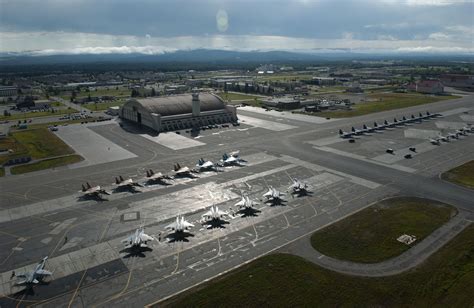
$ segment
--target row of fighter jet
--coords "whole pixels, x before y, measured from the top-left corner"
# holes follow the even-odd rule
[[[470,124],[468,124],[468,125],[462,128],[456,130],[452,133],[448,133],[446,136],[442,136],[440,133],[437,137],[431,138],[428,140],[434,145],[440,145],[441,141],[446,142],[448,142],[453,139],[459,139],[460,136],[466,136],[470,133],[474,133],[474,127]]]
[[[46,277],[50,277],[53,273],[45,269],[46,262],[48,258],[46,255],[31,271],[14,275],[20,280],[14,284],[19,286],[23,285],[30,286],[40,283]],[[124,249],[139,249],[148,248],[148,242],[155,240],[153,236],[146,234],[143,226],[140,226],[135,232],[121,241],[126,245]],[[228,212],[220,210],[217,205],[213,205],[207,212],[202,215],[201,223],[208,225],[208,228],[212,227],[216,222],[223,222],[228,223],[225,217],[231,217]],[[175,221],[165,227],[166,230],[179,234],[182,234],[195,226],[194,224],[186,220],[183,215],[177,215]],[[286,194],[270,186],[267,191],[263,196],[267,202],[277,203],[283,201],[282,197]],[[243,211],[254,208],[259,203],[251,199],[248,195],[244,194],[239,202],[234,205],[239,208],[239,211]],[[289,188],[292,194],[296,194],[301,195],[307,193],[308,189],[308,185],[294,178],[293,182]]]
[[[385,120],[383,124],[379,124],[375,121],[373,127],[368,127],[365,123],[362,129],[357,129],[354,127],[351,128],[351,132],[344,132],[341,128],[339,131],[339,136],[342,138],[352,138],[355,136],[364,135],[362,134],[383,130],[387,128],[393,128],[398,126],[417,122],[419,123],[425,120],[440,116],[442,114],[432,114],[427,111],[425,115],[420,112],[418,117],[412,114],[410,118],[402,117],[402,119],[398,120],[395,117],[392,123],[386,120]]]
[[[146,179],[144,184],[139,183],[130,178],[124,179],[121,175],[115,178],[114,186],[115,184],[115,191],[127,190],[136,191],[136,187],[143,187],[145,183],[146,185],[159,184],[169,185],[171,184],[167,181],[176,178],[182,178],[186,177],[193,178],[197,177],[197,173],[212,171],[218,172],[223,170],[220,168],[231,166],[245,166],[246,161],[239,156],[240,152],[238,151],[234,151],[227,154],[225,152],[222,158],[219,162],[214,162],[200,158],[195,167],[192,169],[186,166],[181,166],[178,162],[173,166],[172,175],[167,175],[160,172],[156,173],[151,169],[146,170]],[[82,190],[80,191],[85,198],[91,198],[105,200],[101,195],[110,195],[111,193],[107,191],[100,186],[92,186],[90,183],[86,182],[86,184],[82,184]]]
[[[221,210],[217,205],[213,205],[210,209],[201,216],[200,223],[210,229],[217,224],[226,223],[230,223],[225,219],[232,216],[228,212]],[[154,240],[154,237],[146,234],[143,227],[139,227],[134,233],[122,241],[125,245],[125,249],[142,248],[148,248],[148,242]],[[183,215],[178,215],[173,222],[165,227],[166,231],[180,235],[196,226],[194,224],[186,220]],[[283,201],[283,197],[287,194],[279,191],[270,185],[267,192],[261,196],[265,199],[265,203],[271,202],[273,204],[277,204]],[[244,212],[250,210],[255,210],[255,206],[259,203],[250,198],[247,194],[243,194],[240,201],[233,205],[239,208],[239,212]],[[303,195],[307,193],[309,188],[307,184],[302,182],[295,178],[294,177],[293,182],[289,188],[292,194]]]

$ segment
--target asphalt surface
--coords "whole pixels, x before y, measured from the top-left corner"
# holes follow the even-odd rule
[[[468,215],[459,222],[466,226],[472,219],[474,191],[439,180],[438,174],[474,158],[474,133],[438,146],[426,146],[410,160],[384,160],[385,146],[392,146],[398,153],[411,145],[425,143],[427,138],[414,138],[406,132],[422,135],[423,131],[435,131],[444,134],[452,130],[439,128],[441,122],[474,124],[465,120],[473,111],[473,97],[379,113],[355,118],[317,123],[289,118],[284,115],[238,111],[246,121],[241,126],[201,131],[196,143],[189,142],[189,147],[174,150],[169,144],[142,137],[143,132],[132,127],[122,128],[111,122],[87,128],[137,157],[81,167],[73,166],[0,179],[2,194],[0,202],[0,295],[0,306],[41,306],[48,307],[85,306],[141,306],[164,299],[270,252],[297,246],[295,253],[310,253],[303,245],[312,232],[364,208],[382,198],[398,195],[425,197],[454,205]],[[248,166],[223,168],[222,172],[209,172],[194,178],[175,179],[164,185],[145,185],[136,192],[116,191],[107,197],[108,201],[83,200],[78,191],[86,181],[112,192],[114,177],[121,175],[145,184],[145,170],[152,169],[156,172],[170,173],[174,162],[192,168],[201,157],[215,161],[231,150],[240,150]],[[391,119],[427,111],[446,113],[444,117],[380,133],[360,137],[354,146],[336,137],[338,130]],[[10,280],[12,270],[18,273],[32,268],[37,261],[45,255],[50,256],[46,267],[54,272],[53,279],[27,290],[14,285],[15,279]],[[262,195],[270,185],[284,191],[288,190],[292,176],[310,184],[310,194],[298,197],[286,196],[281,204],[274,205],[263,203]],[[144,225],[146,233],[155,237],[148,250],[131,253],[125,251],[121,240],[131,234],[140,225]],[[182,214],[197,226],[178,239],[163,228],[178,214]],[[201,216],[213,204],[229,212],[228,220],[210,228],[200,223]],[[448,235],[443,243],[439,238],[425,244],[432,249],[410,255],[408,267],[418,264],[449,240]],[[259,202],[256,212],[238,213],[234,205],[242,193],[248,193],[252,199]],[[376,269],[379,275],[391,274],[390,268],[382,266]],[[327,266],[339,270],[335,261]],[[183,131],[181,136],[193,138]]]

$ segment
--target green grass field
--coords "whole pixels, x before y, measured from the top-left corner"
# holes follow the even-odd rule
[[[5,171],[3,167],[0,167],[0,177],[3,177],[5,175]]]
[[[106,110],[110,107],[117,106],[122,106],[125,102],[125,100],[120,100],[118,101],[109,102],[95,103],[86,104],[80,105],[83,107],[89,110],[95,111],[99,111]]]
[[[65,155],[74,153],[74,151],[61,140],[46,128],[39,128],[37,129],[32,129],[13,132],[11,135],[17,142],[24,146],[28,154],[34,159],[39,159],[48,157]]]
[[[226,101],[241,100],[253,100],[256,98],[258,99],[259,97],[254,95],[250,95],[237,93],[231,93],[219,92],[221,93],[217,93],[217,95]]]
[[[441,175],[442,179],[452,182],[456,184],[464,186],[468,188],[474,188],[474,160],[445,172]]]
[[[367,96],[370,101],[354,105],[352,110],[329,111],[317,113],[318,116],[335,118],[352,117],[378,112],[396,109],[404,108],[412,106],[432,103],[444,100],[447,100],[459,98],[458,96],[446,95],[448,96],[432,96],[416,94],[394,93],[374,93]]]
[[[430,234],[436,229],[449,220],[456,212],[453,207],[430,200],[410,197],[398,197],[382,201],[347,218],[329,226],[313,234],[311,241],[312,246],[321,253],[334,258],[364,263],[376,263],[399,255],[411,247],[396,240],[401,234],[415,235],[417,239],[414,245]]]
[[[76,155],[69,155],[61,157],[48,159],[33,163],[29,164],[15,166],[11,168],[11,173],[15,175],[20,174],[47,169],[58,167],[78,162],[83,160],[82,156]]]
[[[229,273],[188,291],[163,303],[159,307],[324,307],[474,307],[474,297],[471,292],[474,288],[474,224],[469,227],[417,268],[399,275],[380,278],[372,278],[349,276],[330,271],[317,266],[299,257],[285,254],[274,254],[263,257]]]
[[[12,114],[11,116],[6,116],[2,115],[0,116],[0,120],[7,120],[11,121],[22,120],[40,117],[53,116],[61,115],[65,114],[69,114],[77,112],[76,110],[70,109],[60,109],[58,110],[57,110],[53,113],[49,111],[39,112],[29,112]]]

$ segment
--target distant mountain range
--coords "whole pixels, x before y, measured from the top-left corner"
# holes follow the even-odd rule
[[[109,64],[116,63],[132,64],[137,63],[145,64],[186,63],[227,64],[237,64],[282,63],[303,63],[345,60],[366,60],[373,59],[377,60],[386,59],[420,59],[424,58],[437,59],[444,58],[458,61],[462,60],[473,61],[473,55],[447,55],[412,53],[406,53],[400,54],[394,53],[384,54],[353,52],[347,49],[339,49],[310,52],[266,51],[236,51],[201,49],[195,50],[186,50],[171,52],[165,52],[161,54],[149,55],[137,53],[121,54],[77,54],[55,55],[37,55],[33,52],[21,53],[0,53],[0,66],[49,65],[65,65],[70,64],[75,65],[95,63]]]

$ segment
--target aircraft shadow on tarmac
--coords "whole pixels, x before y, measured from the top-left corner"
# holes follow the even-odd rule
[[[286,204],[288,201],[281,199],[271,199],[263,202],[263,203],[272,206],[270,207],[277,206],[286,206]]]
[[[120,186],[113,189],[113,193],[128,192],[133,193],[131,194],[140,193],[143,191],[137,189],[133,186]]]
[[[39,279],[39,282],[36,284],[16,285],[15,283],[14,287],[17,288],[22,288],[10,296],[13,298],[27,299],[29,297],[38,296],[38,292],[37,294],[34,289],[39,287],[42,286],[47,286],[52,282],[50,281],[46,281]]]
[[[120,251],[120,253],[125,253],[125,255],[123,258],[127,259],[128,258],[138,257],[142,258],[146,257],[145,252],[149,252],[154,250],[149,247],[145,247],[133,246],[131,247],[127,247]]]
[[[168,243],[181,242],[189,242],[188,236],[189,237],[194,237],[194,235],[192,233],[183,231],[185,232],[174,232],[169,234],[165,237],[168,241]]]
[[[259,212],[260,214],[261,212],[261,211],[257,209],[253,208],[243,208],[236,212],[242,215],[241,216],[242,218],[249,217],[257,217]]]
[[[78,197],[78,201],[95,201],[100,202],[109,201],[109,200],[100,196],[96,195],[83,195]]]
[[[302,190],[304,191],[300,191],[289,194],[293,197],[291,198],[298,198],[306,196],[312,196],[314,192],[308,191]]]
[[[223,229],[227,228],[224,226],[227,224],[229,224],[229,222],[221,219],[214,219],[202,224],[208,229]]]
[[[149,187],[150,186],[155,186],[159,185],[164,186],[169,186],[174,184],[161,180],[148,180],[145,184],[145,186]]]

